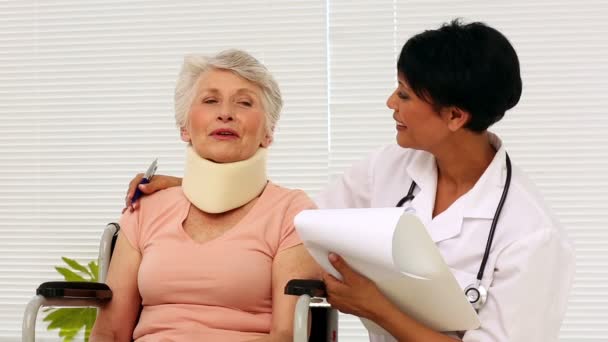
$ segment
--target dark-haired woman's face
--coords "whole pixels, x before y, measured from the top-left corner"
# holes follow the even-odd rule
[[[416,95],[409,87],[402,74],[398,75],[398,87],[389,97],[387,101],[387,106],[393,110],[393,117],[396,122],[397,136],[397,141],[400,146],[410,148],[425,150],[431,152],[443,141],[444,141],[450,132],[445,121],[432,105]]]

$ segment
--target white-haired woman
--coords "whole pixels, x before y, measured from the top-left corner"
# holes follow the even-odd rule
[[[266,148],[272,143],[272,132],[280,113],[282,102],[278,85],[265,67],[245,52],[230,49],[212,57],[196,56],[187,57],[178,79],[175,95],[175,113],[182,140],[188,143],[183,184],[160,192],[141,200],[140,211],[126,211],[121,219],[121,230],[110,266],[107,281],[114,293],[112,301],[101,310],[92,332],[92,341],[165,341],[291,341],[295,298],[283,294],[284,285],[289,279],[317,277],[317,267],[304,248],[293,227],[293,217],[301,210],[315,206],[302,191],[285,189],[268,181],[266,175]]]

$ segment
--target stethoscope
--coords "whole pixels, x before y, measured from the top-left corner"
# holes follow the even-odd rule
[[[510,186],[511,180],[511,163],[508,154],[506,154],[506,163],[507,173],[505,183],[502,194],[493,218],[484,254],[477,276],[475,283],[472,284],[466,287],[464,291],[467,298],[475,310],[479,310],[485,303],[487,299],[487,289],[481,285],[481,282],[492,244],[496,226]],[[396,206],[401,207],[405,203],[414,199],[414,191],[417,184],[413,180],[406,196],[399,201]]]

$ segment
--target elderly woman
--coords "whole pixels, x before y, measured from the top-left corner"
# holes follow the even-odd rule
[[[106,281],[114,293],[112,301],[101,310],[92,332],[92,341],[110,340],[117,341],[291,341],[292,327],[295,298],[283,294],[284,285],[289,279],[316,277],[317,269],[294,230],[293,217],[302,210],[315,206],[302,191],[286,189],[269,182],[266,177],[266,148],[272,143],[272,134],[282,106],[281,96],[276,82],[264,66],[245,52],[230,50],[212,57],[194,56],[186,58],[177,82],[175,97],[175,116],[182,140],[188,143],[185,174],[182,186],[161,191],[142,200],[139,211],[123,213],[120,232]]]

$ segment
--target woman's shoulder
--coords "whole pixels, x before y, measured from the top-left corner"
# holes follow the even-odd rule
[[[314,207],[314,204],[312,200],[307,194],[304,190],[298,189],[288,188],[277,184],[271,181],[269,181],[267,185],[266,193],[266,199],[274,202],[278,202],[286,204],[297,202],[296,203],[308,204]]]
[[[388,181],[396,179],[406,179],[410,177],[409,172],[412,168],[417,169],[426,169],[430,165],[434,163],[434,157],[429,153],[425,151],[402,147],[395,143],[392,143],[381,147],[371,152],[365,160],[367,173],[374,187],[380,186],[384,188]]]
[[[181,186],[177,186],[161,190],[149,195],[142,197],[140,207],[143,215],[148,216],[157,216],[172,210],[178,209],[189,203],[184,194]]]
[[[121,217],[120,222],[121,231],[125,234],[131,245],[141,251],[146,241],[157,232],[160,231],[167,222],[183,219],[180,215],[184,213],[187,208],[188,203],[180,187],[175,187],[159,191],[153,194],[145,196],[140,199],[140,208],[133,212],[125,211]]]
[[[514,235],[513,240],[520,240],[535,236],[542,236],[546,239],[552,238],[556,238],[563,241],[564,243],[569,244],[569,239],[564,228],[558,219],[556,214],[544,197],[541,191],[531,179],[522,171],[514,165],[513,168],[513,174],[509,191],[502,216],[507,218],[505,221],[509,222],[509,232]]]
[[[555,216],[553,211],[546,201],[541,191],[533,181],[520,169],[516,166],[513,166],[513,175],[511,187],[509,195],[512,200],[510,204],[513,206],[514,211],[523,212],[527,214],[526,216],[530,218],[534,218],[540,221],[547,222],[555,221]]]
[[[379,168],[393,170],[396,168],[402,168],[412,163],[419,162],[421,158],[425,160],[431,158],[432,160],[432,155],[425,151],[408,148],[403,147],[395,143],[391,143],[377,148],[370,153],[366,159],[375,169]]]

